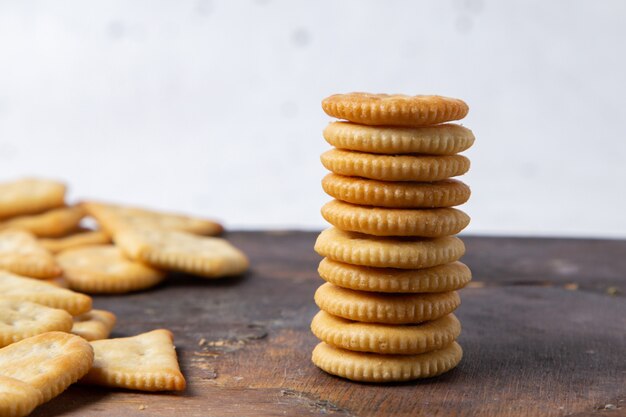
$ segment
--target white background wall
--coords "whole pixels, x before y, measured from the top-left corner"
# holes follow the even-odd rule
[[[327,199],[319,187],[324,171],[317,157],[328,147],[320,134],[329,119],[320,109],[320,100],[331,93],[353,91],[431,93],[461,97],[472,106],[464,124],[474,130],[478,142],[468,153],[474,168],[464,179],[473,187],[473,198],[466,208],[473,218],[469,232],[496,234],[576,235],[625,237],[626,117],[626,3],[622,1],[501,1],[471,0],[439,1],[164,1],[73,1],[42,2],[0,1],[0,180],[35,174],[68,180],[73,198],[99,198],[215,216],[235,228],[321,228],[324,224],[318,209]]]

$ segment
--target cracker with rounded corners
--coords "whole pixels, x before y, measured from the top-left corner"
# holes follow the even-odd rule
[[[65,250],[86,246],[112,243],[109,235],[101,231],[84,231],[58,238],[43,238],[39,239],[39,243],[51,253],[56,254]]]
[[[106,310],[99,310],[95,309],[74,318],[74,321],[71,333],[78,335],[89,341],[99,340],[108,338],[116,322],[116,315]]]
[[[125,206],[95,202],[84,202],[80,205],[85,208],[90,215],[96,219],[104,231],[112,235],[121,230],[129,228],[158,228],[170,230],[180,231],[207,236],[218,235],[223,232],[223,226],[215,221],[174,213],[163,212],[136,207]]]
[[[8,299],[16,301],[27,301],[36,303],[53,308],[65,310],[72,315],[78,315],[86,312],[90,310],[92,305],[92,300],[89,296],[60,287],[57,285],[42,280],[24,277],[5,271],[0,271],[0,298]]]
[[[70,314],[63,310],[47,307],[33,302],[4,299],[0,297],[0,347],[6,346],[26,338],[43,333],[53,331],[59,331],[68,332],[72,327],[73,322]]]
[[[329,116],[347,120],[359,124],[377,126],[381,125],[388,126],[400,126],[417,127],[433,125],[464,118],[469,110],[468,104],[459,99],[433,95],[417,95],[413,96],[401,94],[376,94],[360,92],[337,94],[325,98],[322,102],[322,108]]]
[[[73,290],[91,294],[108,294],[125,293],[150,288],[160,283],[166,277],[163,272],[127,258],[118,247],[111,245],[92,245],[66,250],[57,255],[57,261],[63,270],[65,279]]]
[[[37,405],[43,402],[43,396],[41,391],[26,383],[10,377],[0,376],[0,416],[7,417],[22,417],[31,413]]]
[[[173,335],[169,330],[159,329],[131,337],[100,340],[91,342],[95,353],[95,358],[93,366],[89,373],[80,381],[83,383],[100,385],[144,391],[177,391],[184,390],[186,385],[185,379],[180,371],[173,341]]]
[[[0,229],[6,229],[8,228],[25,230],[37,237],[57,237],[64,236],[78,229],[81,221],[85,214],[85,210],[77,205],[73,207],[65,207],[57,208],[38,214],[25,215],[8,219],[0,222]]]
[[[224,239],[220,238],[194,235],[189,233],[160,229],[138,229],[134,228],[123,230],[115,234],[114,241],[129,258],[163,270],[183,272],[208,278],[215,278],[243,274],[248,268],[249,262],[245,254]]]
[[[16,230],[10,229],[0,231],[0,268],[17,274],[35,278],[40,278],[44,279],[57,277],[61,274],[61,270],[50,253],[38,243],[37,239],[30,233],[22,230]]]
[[[41,403],[46,402],[58,395],[88,372],[93,363],[94,356],[92,346],[81,337],[62,332],[55,331],[41,334],[22,340],[0,349],[0,376],[13,378],[32,386],[42,393]]]
[[[0,183],[0,219],[4,219],[16,216],[38,213],[65,205],[65,198],[66,188],[64,184],[56,181],[36,178],[22,178],[15,181]]]

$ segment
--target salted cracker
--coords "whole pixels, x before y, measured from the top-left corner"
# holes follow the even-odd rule
[[[0,219],[4,219],[16,216],[38,213],[64,205],[66,189],[65,185],[60,182],[36,178],[24,178],[15,181],[0,183]]]
[[[458,365],[462,358],[463,353],[459,344],[455,342],[439,350],[417,355],[384,355],[373,353],[356,352],[334,347],[321,341],[312,352],[312,362],[327,373],[355,381],[379,383],[398,382],[433,377],[449,371]]]
[[[32,336],[51,331],[62,331],[66,332],[70,330],[72,326],[72,316],[64,310],[51,308],[38,304],[26,301],[19,301],[7,299],[3,299],[0,294],[0,347],[6,346],[18,341]]]
[[[319,263],[318,272],[321,278],[328,282],[341,287],[362,291],[386,293],[421,293],[444,292],[461,289],[471,281],[472,275],[470,269],[464,264],[458,261],[432,267],[412,270],[408,269],[377,268],[353,265],[325,258]]]
[[[108,338],[116,322],[116,315],[106,310],[99,310],[95,309],[74,318],[74,321],[71,333],[78,335],[89,341],[99,340]]]
[[[428,126],[464,118],[469,110],[468,104],[459,99],[433,95],[417,95],[413,96],[400,94],[376,94],[360,92],[337,94],[325,98],[322,102],[322,108],[329,116],[364,125],[402,126],[415,127]]]
[[[322,187],[327,194],[339,200],[354,204],[382,207],[399,208],[433,208],[457,206],[463,204],[469,199],[471,192],[469,187],[461,181],[450,179],[433,182],[394,182],[373,180],[356,177],[351,177],[330,173],[322,181]]]
[[[53,308],[65,310],[72,315],[80,315],[90,310],[92,305],[92,300],[89,296],[63,288],[43,280],[24,277],[5,271],[0,271],[0,298],[9,299],[15,301],[27,301],[36,303]]]
[[[429,156],[425,155],[378,155],[340,149],[332,149],[323,153],[320,158],[324,167],[335,174],[384,181],[401,181],[424,182],[438,181],[465,174],[470,168],[470,160],[462,155]]]
[[[123,293],[145,289],[155,286],[163,280],[165,276],[163,272],[136,261],[128,259],[117,246],[110,245],[92,245],[66,250],[57,255],[57,261],[63,270],[65,279],[73,290],[91,294],[106,294]]]
[[[325,283],[317,289],[314,298],[316,303],[320,309],[330,314],[350,320],[372,323],[397,324],[414,324],[437,319],[454,311],[460,304],[460,297],[456,291],[441,293],[407,294],[382,294],[352,290]]]
[[[155,268],[166,270],[177,271],[210,278],[216,278],[241,274],[248,269],[249,261],[243,253],[224,239],[220,238],[195,235],[188,233],[155,228],[151,229],[128,228],[115,234],[114,240],[128,258],[145,263]]]
[[[333,122],[328,125],[323,132],[323,136],[329,144],[337,148],[377,154],[416,154],[439,155],[453,155],[464,151],[471,147],[475,140],[472,131],[460,125],[450,123],[431,126],[414,128],[381,126],[368,126],[345,122]]]
[[[62,332],[55,331],[41,334],[22,340],[0,349],[0,377],[9,377],[30,385],[41,392],[40,403],[46,402],[55,397],[80,378],[92,367],[94,355],[91,345],[81,337]]]
[[[462,257],[465,251],[465,246],[459,238],[450,236],[434,238],[398,237],[387,237],[373,236],[353,232],[343,231],[335,227],[330,227],[319,235],[315,244],[315,251],[320,255],[337,261],[355,265],[386,268],[411,269],[418,269],[431,267],[456,261]]]
[[[377,236],[405,236],[428,237],[438,237],[454,235],[462,231],[470,223],[470,217],[462,211],[454,208],[410,209],[385,208],[357,205],[333,199],[322,207],[321,214],[329,223],[342,230],[367,234]]]
[[[57,237],[64,236],[78,229],[81,221],[85,214],[84,209],[78,206],[72,207],[64,207],[52,209],[43,213],[26,215],[11,218],[0,222],[0,229],[8,229],[8,228],[25,230],[38,237]]]
[[[384,354],[402,354],[407,355],[418,354],[441,349],[448,345],[458,338],[461,332],[461,326],[459,321],[452,313],[435,320],[415,325],[396,325],[373,323],[365,323],[346,319],[333,315],[321,310],[312,320],[311,329],[314,335],[320,340],[333,346],[353,351],[368,352]]]
[[[131,337],[101,340],[91,342],[95,353],[95,359],[93,367],[81,381],[83,383],[100,385],[144,391],[177,391],[184,390],[186,385],[185,379],[180,371],[173,341],[173,335],[169,330],[159,329]]]
[[[44,279],[57,277],[61,274],[61,270],[50,253],[39,244],[34,236],[27,231],[11,229],[0,231],[0,268],[17,274],[31,277]]]

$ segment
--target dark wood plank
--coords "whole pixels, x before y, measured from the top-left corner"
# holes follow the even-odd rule
[[[414,416],[521,416],[626,415],[626,298],[606,293],[606,287],[626,288],[626,242],[597,240],[467,238],[468,254],[466,259],[480,285],[462,291],[463,305],[457,310],[464,327],[460,341],[466,353],[460,367],[442,377],[418,382],[385,386],[353,383],[324,374],[310,363],[310,352],[316,343],[307,326],[317,309],[311,298],[321,280],[315,273],[319,259],[312,249],[316,233],[232,233],[228,237],[251,256],[254,271],[242,278],[214,282],[186,276],[174,276],[155,290],[131,295],[95,298],[96,307],[113,310],[120,318],[114,336],[131,335],[165,326],[175,333],[180,362],[190,387],[183,394],[148,394],[76,385],[59,397],[35,410],[34,416],[173,416],[247,416],[322,415],[371,416],[375,415]],[[562,287],[573,282],[581,284],[575,292]]]

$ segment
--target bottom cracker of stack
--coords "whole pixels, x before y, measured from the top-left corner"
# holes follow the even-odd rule
[[[321,310],[312,321],[311,330],[321,342],[313,351],[312,360],[319,367],[328,373],[356,381],[369,382],[393,382],[432,377],[451,370],[459,363],[462,357],[462,349],[456,342],[462,327],[453,312],[461,303],[457,291],[471,280],[470,270],[458,260],[464,253],[464,244],[457,237],[425,238],[379,237],[332,228],[322,232],[316,243],[315,250],[324,257],[317,271],[326,282],[316,291],[315,300]]]

